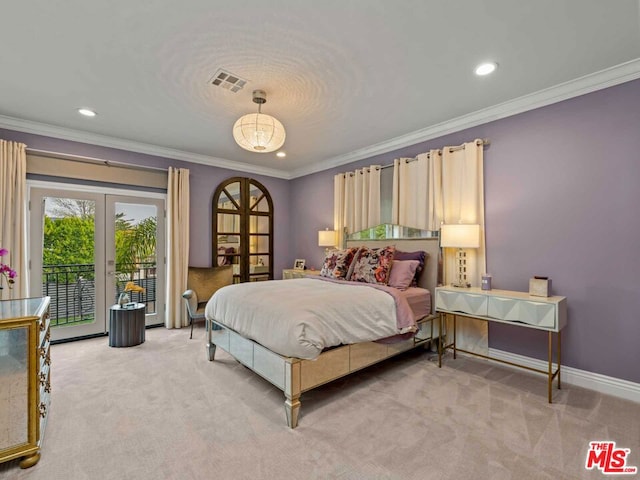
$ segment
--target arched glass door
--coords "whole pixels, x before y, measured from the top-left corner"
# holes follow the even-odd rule
[[[273,205],[271,197],[266,188],[259,182],[250,178],[234,177],[225,181],[218,186],[213,197],[213,212],[212,225],[213,253],[214,263],[218,265],[233,265],[234,283],[273,279]]]

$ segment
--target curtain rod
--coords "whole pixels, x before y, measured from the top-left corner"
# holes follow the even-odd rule
[[[47,157],[75,161],[82,163],[103,165],[109,167],[117,167],[147,171],[168,172],[168,168],[152,167],[126,163],[95,158],[63,153],[36,149],[26,147],[27,153],[38,154]]]
[[[490,145],[490,140],[485,138],[485,139],[478,140],[474,143],[479,146],[481,145],[486,146]],[[458,146],[449,147],[449,153],[453,153],[453,152],[465,149],[465,145],[463,144]],[[384,169],[388,168],[393,167],[394,164],[385,165],[379,168]],[[417,157],[412,159],[407,159],[407,163],[417,160]],[[438,154],[440,155],[442,154],[442,150],[438,148]],[[429,158],[431,154],[427,153],[427,158]]]

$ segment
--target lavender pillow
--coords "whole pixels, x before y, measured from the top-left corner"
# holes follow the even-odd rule
[[[394,257],[395,249],[394,245],[389,247],[371,249],[366,247],[361,247],[356,256],[349,280],[353,281],[378,284],[387,284],[392,262]]]
[[[428,254],[424,251],[407,252],[401,251],[396,251],[394,258],[394,260],[399,260],[403,261],[408,260],[416,260],[420,263],[416,269],[414,278],[412,281],[411,286],[416,286],[424,267]]]
[[[393,260],[388,285],[405,291],[412,283],[414,279],[417,267],[420,265],[418,260]]]
[[[320,276],[337,279],[345,279],[357,251],[357,248],[350,248],[343,250],[335,250],[328,253],[325,258],[320,272]]]

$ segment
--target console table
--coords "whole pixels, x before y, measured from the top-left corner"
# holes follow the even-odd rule
[[[559,390],[561,386],[561,331],[567,324],[566,298],[561,296],[543,297],[532,296],[527,293],[502,290],[482,290],[478,288],[461,288],[446,286],[436,288],[435,309],[440,318],[440,332],[444,332],[446,314],[453,315],[453,341],[447,344],[446,333],[443,342],[441,334],[439,345],[439,366],[441,366],[442,356],[447,349],[453,350],[454,360],[458,351],[548,375],[548,401],[552,404],[552,380],[557,377]],[[456,343],[456,320],[459,316],[506,324],[523,328],[531,328],[548,332],[548,370],[542,370],[457,348]],[[553,370],[553,333],[557,336],[557,369]]]

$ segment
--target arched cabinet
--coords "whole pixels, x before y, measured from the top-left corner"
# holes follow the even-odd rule
[[[221,183],[217,188],[213,197],[212,231],[214,264],[220,265],[233,264],[234,283],[273,279],[273,204],[270,194],[262,184],[254,179],[242,177],[233,177]]]

